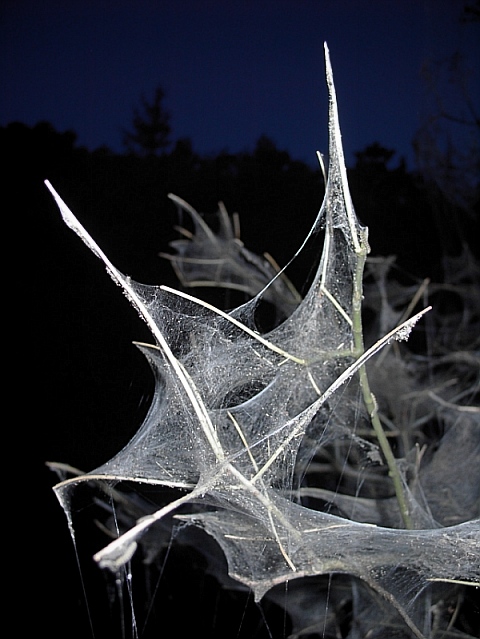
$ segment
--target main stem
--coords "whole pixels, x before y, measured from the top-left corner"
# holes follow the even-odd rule
[[[389,475],[392,480],[401,515],[405,528],[412,530],[413,526],[408,507],[400,474],[389,442],[378,415],[376,400],[371,390],[365,365],[359,369],[359,376],[363,397],[373,428],[389,470]],[[356,252],[357,260],[352,304],[353,308],[353,331],[355,352],[359,357],[364,351],[363,329],[362,320],[363,274],[366,257],[366,249],[362,246],[361,250]]]

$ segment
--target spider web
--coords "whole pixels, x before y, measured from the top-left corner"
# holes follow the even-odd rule
[[[404,340],[425,310],[391,330],[366,351],[360,353],[355,338],[355,318],[361,299],[361,278],[368,249],[367,231],[356,219],[347,183],[330,58],[325,46],[326,76],[329,98],[329,165],[324,202],[307,240],[324,232],[323,248],[317,272],[304,299],[300,302],[282,275],[244,249],[225,220],[219,236],[215,237],[192,208],[197,240],[176,242],[177,257],[171,258],[184,282],[203,282],[208,258],[202,252],[208,239],[212,263],[219,268],[217,283],[227,279],[240,287],[243,280],[235,275],[235,265],[240,258],[252,268],[251,287],[260,289],[249,302],[227,313],[189,295],[164,286],[142,285],[119,272],[47,182],[66,222],[104,263],[108,271],[150,328],[155,343],[138,345],[155,375],[155,394],[142,427],[124,449],[106,463],[87,474],[58,483],[54,491],[67,512],[71,492],[82,482],[103,481],[108,484],[125,481],[179,488],[181,496],[139,520],[94,556],[100,566],[117,572],[132,557],[147,532],[158,522],[182,509],[175,519],[202,528],[217,541],[226,556],[230,576],[251,588],[258,601],[275,585],[296,578],[336,572],[358,576],[393,606],[416,636],[423,637],[415,613],[414,600],[431,579],[480,580],[478,520],[440,528],[405,486],[407,498],[417,531],[377,526],[310,509],[297,498],[302,476],[298,471],[299,460],[308,465],[309,448],[304,442],[314,441],[317,448],[339,440],[358,450],[365,459],[380,459],[377,446],[357,435],[358,416],[350,398],[358,396],[358,371],[380,349],[394,340]],[[275,300],[285,319],[269,332],[260,333],[255,314],[263,299]],[[237,244],[238,257],[224,247]],[[189,206],[174,195],[173,199],[184,208]]]

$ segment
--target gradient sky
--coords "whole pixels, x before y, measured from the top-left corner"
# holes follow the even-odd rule
[[[165,106],[171,113],[172,138],[190,137],[198,154],[252,150],[259,136],[266,133],[280,148],[288,150],[293,158],[316,164],[315,150],[326,151],[327,99],[324,77],[323,42],[328,42],[336,85],[347,163],[353,163],[353,153],[376,141],[405,157],[409,168],[414,168],[411,141],[420,121],[432,108],[420,72],[425,62],[447,58],[456,51],[462,52],[471,67],[480,57],[478,25],[460,23],[464,0],[196,0],[2,0],[0,11],[0,127],[17,120],[31,126],[45,119],[59,131],[74,130],[79,144],[92,150],[104,145],[117,152],[123,151],[121,130],[130,127],[134,107],[138,105],[142,94],[149,99],[158,85],[166,91]],[[469,88],[478,104],[479,90],[477,70]]]

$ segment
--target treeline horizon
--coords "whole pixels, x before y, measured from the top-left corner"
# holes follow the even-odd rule
[[[287,150],[279,149],[273,140],[264,135],[260,136],[253,150],[234,153],[223,150],[216,154],[201,155],[195,151],[189,138],[164,141],[153,151],[130,144],[123,154],[101,147],[92,151],[77,145],[77,135],[74,131],[57,132],[49,122],[40,122],[30,127],[18,121],[0,128],[0,144],[7,172],[23,193],[47,195],[43,180],[49,180],[93,233],[97,228],[101,244],[103,227],[121,234],[123,240],[111,248],[126,267],[138,265],[138,255],[156,255],[167,246],[158,246],[161,237],[169,241],[177,236],[171,227],[179,223],[167,193],[174,193],[206,216],[215,213],[221,200],[229,212],[239,213],[243,242],[257,253],[270,252],[281,265],[285,264],[304,239],[323,200],[324,182],[321,170],[293,158]],[[458,256],[466,246],[478,258],[477,244],[473,239],[478,229],[479,213],[478,198],[468,210],[444,194],[433,181],[419,171],[408,171],[403,158],[396,158],[396,152],[375,141],[355,154],[355,164],[347,168],[353,203],[361,223],[369,227],[371,254],[377,256],[395,255],[398,266],[414,276],[421,278],[439,275],[443,256]],[[149,278],[148,267],[144,275]]]

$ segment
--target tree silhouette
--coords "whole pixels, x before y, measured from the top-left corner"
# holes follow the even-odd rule
[[[446,255],[457,255],[468,245],[477,253],[476,243],[470,239],[477,236],[480,219],[480,108],[475,90],[476,73],[469,66],[461,50],[457,49],[440,59],[426,61],[421,72],[425,85],[425,101],[429,106],[413,139],[413,145],[418,171],[428,188],[431,209]],[[466,32],[477,30],[480,24],[480,1],[465,4],[459,20]]]
[[[171,129],[170,122],[171,114],[162,105],[165,95],[163,89],[157,86],[153,99],[150,103],[143,94],[141,98],[141,108],[134,108],[133,127],[133,131],[124,131],[123,136],[123,142],[126,149],[130,152],[134,154],[146,157],[157,156],[166,150],[170,145],[170,139]]]
[[[480,22],[480,1],[476,0],[476,2],[471,4],[466,3],[463,8],[463,13],[462,20],[465,22]]]
[[[387,165],[395,154],[395,151],[384,147],[377,142],[374,142],[363,150],[355,153],[356,161],[355,169],[367,170],[371,169],[388,171]]]

